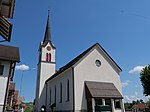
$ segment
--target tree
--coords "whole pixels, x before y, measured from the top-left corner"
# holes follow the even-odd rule
[[[149,65],[144,68],[143,69],[140,74],[140,78],[143,88],[144,89],[143,94],[146,96],[150,95],[150,65]]]
[[[144,103],[145,102],[141,99],[140,98],[140,103]]]
[[[150,110],[150,98],[147,102],[147,103]]]

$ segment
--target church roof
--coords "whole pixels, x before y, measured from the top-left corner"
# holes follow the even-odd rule
[[[0,60],[5,60],[9,61],[20,62],[20,58],[19,49],[18,47],[8,46],[4,45],[0,45]]]
[[[99,43],[97,43],[95,44],[86,50],[75,58],[67,64],[59,69],[56,73],[46,80],[46,83],[50,80],[54,78],[64,71],[71,67],[75,64],[89,52],[93,47],[98,46],[101,48],[110,59],[117,67],[121,72],[122,70],[117,64],[108,54],[102,47]]]

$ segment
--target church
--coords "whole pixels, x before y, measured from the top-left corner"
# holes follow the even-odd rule
[[[117,64],[102,47],[99,43],[96,43],[90,47],[82,53],[67,64],[62,67],[58,70],[56,70],[56,60],[55,58],[56,48],[51,40],[50,24],[49,15],[48,18],[44,38],[39,47],[39,58],[37,66],[38,66],[37,75],[36,89],[35,108],[35,112],[41,112],[42,107],[48,112],[99,112],[103,111],[112,112],[124,112],[123,96],[120,78],[120,73],[122,70]]]

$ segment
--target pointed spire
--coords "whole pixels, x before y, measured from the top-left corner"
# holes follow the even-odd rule
[[[48,16],[47,23],[46,27],[45,34],[43,42],[44,44],[48,42],[51,42],[51,38],[50,27],[50,22],[49,9],[48,12]]]

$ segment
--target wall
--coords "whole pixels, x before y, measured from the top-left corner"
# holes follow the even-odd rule
[[[56,87],[56,106],[55,111],[65,111],[72,110],[73,108],[73,86],[72,82],[73,84],[72,79],[72,70],[71,68],[62,73],[57,77],[51,80],[47,83],[47,111],[50,111],[50,104],[51,106],[54,102],[55,104],[55,85]],[[67,80],[69,80],[69,101],[67,101]],[[60,103],[60,83],[62,83],[62,103]],[[50,90],[51,92],[51,99],[50,96]]]
[[[87,110],[87,104],[85,96],[85,93],[84,82],[87,81],[106,82],[109,82],[114,83],[114,84],[118,90],[119,90],[121,94],[122,92],[121,84],[120,80],[119,71],[113,64],[106,56],[103,52],[103,51],[98,48],[99,47],[95,47],[84,57],[84,61],[83,59],[76,65],[74,69],[75,73],[74,72],[75,86],[75,108],[77,111],[80,110]],[[95,62],[97,59],[101,61],[101,66],[99,67],[98,68],[95,64]]]
[[[4,61],[0,61],[0,64],[5,66],[4,67],[3,75],[0,75],[0,106],[2,109],[2,105],[4,105],[5,96],[7,84],[9,73],[10,66],[10,62]],[[2,112],[1,109],[0,112]]]

